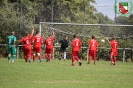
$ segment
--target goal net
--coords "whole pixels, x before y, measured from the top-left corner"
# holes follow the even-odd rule
[[[44,39],[51,33],[51,30],[54,30],[55,34],[55,38],[54,43],[55,46],[54,51],[54,58],[58,58],[60,44],[58,43],[64,36],[68,36],[69,44],[70,47],[68,49],[68,57],[70,60],[71,52],[71,41],[73,37],[74,33],[75,35],[76,33],[82,42],[82,48],[79,55],[81,59],[87,59],[87,54],[88,40],[92,38],[90,37],[93,35],[95,35],[97,42],[98,40],[99,45],[99,49],[97,55],[97,59],[105,59],[105,60],[109,59],[109,53],[110,45],[106,42],[105,37],[108,37],[110,39],[114,36],[116,36],[119,46],[118,51],[119,53],[117,58],[124,61],[126,59],[132,59],[132,55],[133,39],[133,25],[125,25],[107,24],[86,24],[68,23],[58,23],[44,22],[40,22],[40,29],[41,35],[42,35]]]

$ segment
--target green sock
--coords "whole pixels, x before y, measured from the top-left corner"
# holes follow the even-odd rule
[[[16,55],[14,55],[12,56],[12,60],[13,62],[15,58],[16,60]]]
[[[10,56],[8,56],[8,61],[10,61]]]

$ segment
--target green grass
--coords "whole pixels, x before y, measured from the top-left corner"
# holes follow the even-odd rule
[[[39,63],[38,61],[34,63],[25,63],[24,60],[20,59],[14,60],[17,62],[15,63],[9,63],[8,64],[7,59],[0,59],[0,88],[133,88],[133,63],[131,62],[117,62],[116,66],[110,66],[110,62],[108,61],[97,61],[97,65],[94,65],[92,60],[91,62],[92,63],[88,65],[86,61],[82,61],[83,65],[79,67],[77,62],[75,62],[75,66],[71,66],[71,60],[63,61],[55,60],[51,60],[51,62],[47,62],[47,64],[44,59],[42,63]]]

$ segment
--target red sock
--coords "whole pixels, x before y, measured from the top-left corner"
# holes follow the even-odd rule
[[[88,56],[88,61],[90,64],[91,57],[92,56]]]
[[[41,55],[38,56],[40,61],[41,59],[42,61],[42,56]]]
[[[52,55],[48,55],[49,61],[52,57]]]
[[[74,64],[75,59],[73,55],[72,58],[72,64]]]
[[[45,53],[45,58],[48,59],[48,55],[46,54]]]
[[[33,55],[33,61],[37,60],[36,59],[36,55]]]
[[[28,57],[24,56],[25,62],[27,62],[27,58]]]
[[[96,63],[96,56],[94,56],[94,63]]]
[[[111,64],[113,61],[113,59],[111,57],[110,60]]]
[[[75,55],[75,58],[78,62],[80,60],[77,55],[76,57]]]
[[[114,63],[116,63],[116,58],[112,59],[114,60]]]

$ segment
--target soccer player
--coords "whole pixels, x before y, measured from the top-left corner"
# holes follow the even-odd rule
[[[30,58],[31,60],[31,41],[34,31],[34,27],[32,25],[32,33],[30,34],[27,32],[25,33],[25,37],[22,38],[18,41],[23,43],[23,49],[25,62],[29,62],[27,61],[31,62]]]
[[[64,39],[59,41],[60,45],[61,43],[60,52],[60,56],[59,60],[61,60],[61,59],[64,54],[64,62],[66,58],[66,49],[68,46],[69,41],[68,43],[68,37],[66,36],[65,35]]]
[[[89,52],[88,55],[88,63],[86,64],[90,64],[90,61],[93,56],[94,62],[94,66],[96,63],[96,53],[98,45],[98,43],[95,39],[95,37],[96,36],[92,35],[92,39],[88,41]]]
[[[38,56],[41,63],[42,61],[42,57],[40,53],[41,49],[41,44],[43,43],[43,39],[40,34],[39,31],[36,31],[36,35],[32,38],[33,46],[33,63],[36,59],[36,53]]]
[[[74,66],[75,59],[79,62],[79,66],[83,65],[82,64],[78,56],[78,53],[80,49],[82,44],[80,40],[81,39],[78,39],[76,34],[73,35],[72,46],[72,66]]]
[[[11,35],[7,37],[7,40],[8,44],[7,42],[8,48],[8,61],[10,64],[10,59],[12,55],[12,62],[14,62],[14,60],[16,57],[16,50],[15,43],[16,41],[15,32],[11,32]]]
[[[44,40],[45,50],[45,54],[44,55],[46,59],[46,62],[49,62],[52,57],[53,44],[54,36],[55,38],[54,31],[52,31],[52,35],[49,34],[48,36],[49,37]]]
[[[116,65],[116,61],[117,51],[118,44],[115,37],[112,37],[112,40],[110,42],[109,40],[106,36],[106,39],[110,45],[111,46],[110,53],[110,57],[111,65]]]

